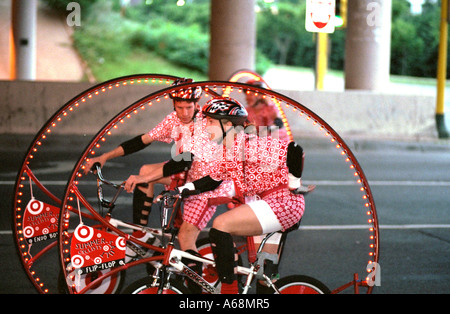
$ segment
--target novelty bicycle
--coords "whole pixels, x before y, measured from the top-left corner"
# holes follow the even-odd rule
[[[154,237],[158,237],[159,241],[152,243],[140,243],[139,247],[132,243],[136,240],[129,236],[126,245],[140,254],[140,259],[130,263],[149,263],[154,271],[146,276],[134,282],[124,289],[123,293],[166,294],[176,293],[181,294],[191,293],[185,281],[191,280],[201,288],[204,293],[216,294],[220,292],[220,285],[217,279],[214,260],[209,255],[208,245],[200,245],[199,251],[202,256],[197,256],[175,248],[176,237],[178,229],[174,224],[175,217],[179,214],[183,199],[197,192],[185,192],[181,194],[168,191],[164,191],[157,202],[160,206],[160,216],[161,230],[153,229],[126,223],[112,217],[112,212],[119,195],[123,188],[123,184],[115,184],[103,177],[100,166],[96,163],[94,172],[97,177],[97,194],[100,204],[108,209],[104,219],[113,227],[111,228],[96,227],[92,233],[108,230],[110,236],[121,233],[117,226],[148,232]],[[247,243],[238,249],[240,256],[244,251],[248,251],[248,267],[242,266],[242,262],[237,264],[237,272],[240,277],[245,279],[241,290],[242,294],[249,294],[251,283],[256,279],[264,282],[275,293],[317,294],[330,293],[329,289],[322,283],[316,279],[301,275],[292,275],[273,282],[269,271],[272,260],[262,251],[269,238],[273,236],[275,231],[266,235],[256,251],[252,236],[246,238]],[[71,252],[73,264],[69,267],[78,265],[67,282],[72,284],[72,289],[78,293],[89,290],[89,285],[78,287],[80,281],[76,278],[83,272],[93,272],[115,263],[120,268],[129,268],[129,265],[117,260],[97,260],[96,264],[83,265],[89,255],[77,256],[78,252]],[[116,190],[110,201],[105,199],[103,191],[103,185],[111,186]],[[202,262],[203,270],[201,275],[188,267],[189,261]],[[85,238],[76,244],[71,243],[71,250],[80,243],[85,243],[93,238],[86,240],[87,236],[83,236],[81,232],[76,230],[76,235],[72,237],[72,241],[81,238]],[[91,259],[95,260],[104,254],[105,248],[101,248],[98,255],[91,255]],[[292,228],[286,231],[285,234],[298,228],[298,224]],[[97,276],[99,281],[103,280],[101,276]],[[83,263],[76,260],[83,259]],[[103,232],[102,237],[107,237]],[[92,285],[96,284],[95,280]]]
[[[134,86],[142,79],[135,75],[135,79],[117,79],[112,82],[107,82],[84,92],[61,108],[42,128],[32,143],[17,177],[13,206],[13,224],[17,247],[26,272],[39,293],[49,293],[54,291],[51,280],[40,266],[55,265],[51,252],[57,246],[60,263],[65,268],[70,262],[70,237],[66,238],[66,234],[73,234],[77,221],[81,216],[87,225],[101,225],[104,230],[114,227],[104,224],[102,215],[94,215],[90,210],[92,201],[79,189],[90,188],[89,184],[84,185],[81,167],[86,159],[96,154],[100,147],[118,142],[110,139],[117,135],[124,135],[137,132],[123,127],[135,124],[140,131],[143,127],[135,122],[146,121],[146,115],[155,113],[170,107],[169,93],[194,85],[204,88],[206,100],[214,91],[218,94],[229,93],[231,97],[242,98],[245,93],[255,93],[269,98],[286,111],[287,116],[282,118],[285,123],[292,117],[296,122],[302,122],[331,146],[343,162],[344,168],[350,169],[350,175],[356,186],[355,199],[361,200],[352,204],[351,213],[364,216],[363,220],[368,224],[367,229],[362,236],[358,233],[357,238],[365,245],[355,260],[363,265],[376,264],[379,260],[379,230],[374,199],[366,177],[352,151],[339,135],[322,119],[306,106],[279,93],[265,89],[240,83],[230,82],[200,82],[184,86],[164,88],[146,96],[122,110],[100,129],[87,145],[70,173],[64,193],[49,187],[49,182],[55,178],[44,177],[36,170],[41,165],[35,162],[45,159],[42,153],[60,128],[60,124],[77,113],[87,112],[82,107],[106,91],[117,89],[121,90],[123,86]],[[99,277],[96,272],[83,273],[90,288],[74,291],[81,292],[109,293],[119,290],[112,279],[104,290],[92,289],[94,280],[97,285],[110,279],[120,276],[120,272],[139,264],[140,259],[119,267],[105,268]],[[48,209],[59,221],[50,225],[56,229],[46,230],[42,237],[54,240],[47,246],[38,246],[52,241],[33,242],[32,249],[30,241],[36,239],[31,229],[26,229],[27,213],[49,216]],[[353,286],[357,294],[357,287],[367,286],[363,280],[357,279],[356,272],[352,281],[332,291],[336,293]],[[33,183],[55,206],[51,207],[46,203],[39,202],[41,197],[36,191],[27,192],[28,182],[31,188]],[[126,241],[129,236],[124,232],[116,235],[125,239],[118,242],[116,247],[122,247],[121,243],[133,243],[143,247],[139,242]],[[80,227],[79,231],[89,237],[90,229]],[[164,85],[169,86],[171,77],[162,76]],[[343,269],[345,273],[335,281],[346,280],[348,268]],[[373,286],[368,286],[368,294],[372,291]],[[371,271],[367,268],[368,277],[372,275]],[[63,279],[70,274],[64,273]],[[32,252],[41,249],[38,253]],[[72,122],[69,127],[74,127]]]

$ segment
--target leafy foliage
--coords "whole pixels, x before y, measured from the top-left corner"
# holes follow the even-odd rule
[[[79,0],[83,14],[82,28],[77,28],[74,36],[77,47],[89,63],[118,62],[136,49],[151,52],[177,65],[207,74],[208,65],[210,4],[209,0],[188,0],[182,8],[175,5],[175,1],[159,0],[143,0],[140,4],[127,7],[125,11],[120,10],[120,0]],[[313,68],[315,64],[315,35],[305,30],[306,0],[279,0],[273,3],[257,0],[259,11],[257,15],[257,71],[262,74],[274,63]],[[392,5],[391,66],[391,73],[395,74],[425,77],[435,77],[439,41],[440,1],[426,0],[421,14],[415,15],[410,12],[410,3],[406,0],[394,0]],[[346,29],[338,29],[329,36],[331,42],[329,64],[330,69],[342,70],[344,66]],[[47,4],[65,12],[68,0],[44,0]]]

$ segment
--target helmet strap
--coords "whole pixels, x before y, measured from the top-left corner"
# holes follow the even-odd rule
[[[224,140],[227,135],[231,130],[233,128],[229,128],[226,132],[225,130],[221,119],[219,121],[222,131],[222,138],[218,143],[218,144],[222,144]]]

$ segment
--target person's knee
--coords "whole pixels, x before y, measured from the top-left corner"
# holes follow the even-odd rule
[[[139,175],[145,175],[150,174],[153,170],[153,165],[149,164],[147,164],[142,166],[141,167],[139,173]]]
[[[197,227],[191,224],[187,223],[183,223],[180,228],[179,232],[178,233],[178,239],[182,250],[193,249],[191,250],[196,250],[196,246],[195,245],[198,235],[200,231]]]
[[[224,216],[218,216],[218,217],[214,219],[213,223],[212,228],[214,228],[223,232],[230,232],[229,228],[228,227],[228,223]]]

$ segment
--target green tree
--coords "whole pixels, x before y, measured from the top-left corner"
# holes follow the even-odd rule
[[[69,0],[42,0],[45,4],[54,9],[64,14],[67,13],[67,6],[70,2],[75,2],[73,1]],[[77,0],[76,2],[81,5],[80,6],[82,11],[88,12],[91,7],[97,0]]]
[[[414,17],[414,25],[416,26],[417,36],[423,41],[425,49],[421,52],[419,52],[417,65],[415,67],[414,75],[428,77],[436,77],[440,31],[440,1],[438,2],[427,0],[422,7],[422,14],[418,15]],[[411,51],[412,54],[417,52]]]
[[[305,60],[310,61],[310,50],[314,44],[312,34],[307,32],[304,27],[305,23],[305,4],[298,4],[279,2],[276,9],[267,8],[258,13],[257,20],[257,47],[271,60],[275,63],[279,64],[296,65],[305,65]]]

